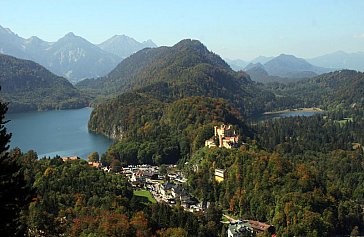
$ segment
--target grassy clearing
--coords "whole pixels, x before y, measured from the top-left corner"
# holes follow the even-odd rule
[[[156,203],[156,201],[153,197],[151,193],[147,190],[134,190],[133,194],[136,196],[140,197],[145,198],[151,203]]]
[[[343,125],[347,123],[348,122],[353,122],[353,118],[344,118],[344,119],[337,121],[340,125]]]
[[[229,219],[226,217],[222,215],[221,220],[223,222],[229,222]]]
[[[240,219],[242,219],[238,217],[240,216],[237,216],[231,213],[229,213],[229,211],[225,209],[226,210],[222,210],[222,213],[232,218],[237,220]],[[229,220],[228,218],[227,220]]]

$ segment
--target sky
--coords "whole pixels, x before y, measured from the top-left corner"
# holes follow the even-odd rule
[[[269,56],[276,56],[283,53],[305,58],[309,58],[341,50],[348,52],[364,51],[364,0],[218,0],[79,0],[0,0],[0,25],[11,30],[23,38],[28,38],[34,35],[46,41],[54,42],[69,32],[73,32],[93,43],[100,43],[117,34],[124,34],[140,41],[151,39],[159,46],[171,46],[183,39],[187,38],[198,39],[212,51],[225,58],[250,60],[260,55]]]

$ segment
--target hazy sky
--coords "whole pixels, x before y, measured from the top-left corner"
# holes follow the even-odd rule
[[[293,54],[300,57],[312,57],[340,50],[351,52],[364,51],[364,0],[253,0],[249,1],[241,0],[137,0],[124,1],[120,0],[0,0],[0,25],[9,28],[20,36],[26,38],[35,35],[47,41],[55,41],[67,33],[72,32],[87,39],[93,43],[99,43],[116,34],[124,34],[134,38],[139,41],[151,39],[158,45],[172,45],[185,38],[192,38],[200,40],[211,50],[225,58],[251,59],[260,55],[275,56],[281,53]]]

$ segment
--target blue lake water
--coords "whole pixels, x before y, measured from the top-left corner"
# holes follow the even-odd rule
[[[324,111],[302,111],[298,110],[300,111],[292,111],[279,113],[269,114],[265,114],[258,117],[253,120],[259,121],[263,121],[266,120],[282,118],[288,117],[299,116],[311,116],[324,113]]]
[[[34,112],[7,114],[5,118],[11,121],[6,124],[7,129],[12,135],[10,146],[11,148],[18,147],[24,152],[29,150],[33,150],[37,152],[39,158],[44,156],[48,156],[52,157],[56,155],[65,156],[71,156],[75,155],[85,159],[91,152],[96,151],[101,155],[114,142],[104,136],[91,133],[87,130],[87,125],[92,109],[90,108],[81,108],[83,109]]]

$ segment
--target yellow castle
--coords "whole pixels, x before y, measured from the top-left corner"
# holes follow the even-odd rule
[[[237,146],[238,142],[238,137],[236,134],[235,130],[233,130],[231,125],[227,125],[223,124],[219,127],[220,126],[214,126],[214,137],[210,139],[205,141],[205,146],[208,146],[209,148],[218,146],[215,143],[215,139],[218,139],[219,143],[219,147],[224,147],[230,149],[233,147]]]

